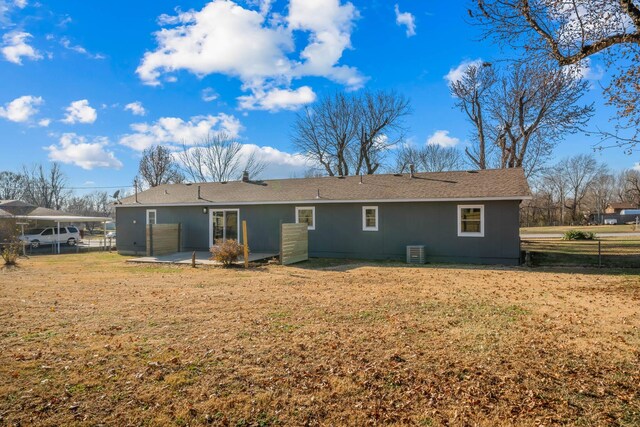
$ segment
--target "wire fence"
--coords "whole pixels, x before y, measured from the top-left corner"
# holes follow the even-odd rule
[[[583,241],[551,239],[531,239],[521,241],[521,247],[525,255],[525,262],[533,266],[558,265],[599,267],[632,268],[640,268],[640,239],[622,239]]]
[[[76,244],[71,246],[66,243],[60,243],[59,249],[61,254],[67,254],[93,252],[106,251],[114,251],[116,248],[116,240],[113,238],[107,238],[106,241],[103,237],[95,236],[85,236],[81,241]],[[31,243],[17,243],[20,247],[20,254],[28,256],[36,255],[58,254],[58,243],[40,244],[37,247],[30,244]],[[0,243],[0,251],[9,246],[16,245],[16,243],[12,244],[6,243]]]

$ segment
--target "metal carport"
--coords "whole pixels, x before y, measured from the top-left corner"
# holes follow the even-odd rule
[[[60,235],[60,228],[61,224],[68,224],[92,222],[96,222],[103,223],[104,229],[106,229],[106,223],[112,221],[112,219],[108,217],[77,216],[75,215],[28,215],[16,215],[12,217],[18,220],[39,221],[46,221],[55,223],[57,228],[58,235]],[[58,241],[56,245],[56,252],[60,255],[60,241]],[[103,238],[105,250],[107,247],[107,243],[106,232]]]

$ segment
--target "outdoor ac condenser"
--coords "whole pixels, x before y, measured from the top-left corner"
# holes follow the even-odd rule
[[[425,264],[426,260],[425,259],[425,245],[411,245],[406,247],[406,262],[409,264]]]

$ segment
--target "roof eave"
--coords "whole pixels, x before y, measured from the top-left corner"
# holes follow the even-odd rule
[[[147,203],[140,202],[129,204],[123,204],[113,205],[117,208],[126,207],[178,206],[223,206],[236,205],[240,206],[247,205],[281,205],[304,204],[335,204],[358,203],[405,203],[428,202],[456,202],[471,201],[475,202],[486,201],[519,201],[532,199],[531,195],[520,195],[516,196],[469,197],[443,198],[423,198],[399,199],[321,199],[274,201],[234,201],[218,202],[205,200],[194,202]]]

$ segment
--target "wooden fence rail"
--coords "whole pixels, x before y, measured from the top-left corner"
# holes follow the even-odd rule
[[[291,224],[287,223],[281,225],[280,258],[281,265],[286,265],[308,260],[308,225],[304,223],[302,224]]]
[[[151,224],[147,225],[146,236],[146,252],[147,256],[155,256],[171,254],[176,252],[180,252],[181,248],[181,224]]]

